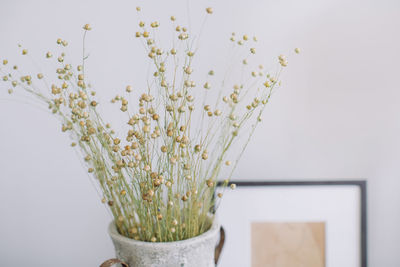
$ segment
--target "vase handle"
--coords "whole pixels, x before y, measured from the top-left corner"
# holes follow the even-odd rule
[[[218,244],[215,249],[214,260],[215,260],[215,264],[216,266],[218,262],[225,242],[225,231],[223,227],[221,225],[220,230],[220,239]]]
[[[125,263],[118,259],[114,259],[116,258],[107,260],[100,265],[100,267],[111,267],[112,265],[120,263],[123,267],[129,267],[129,265]]]

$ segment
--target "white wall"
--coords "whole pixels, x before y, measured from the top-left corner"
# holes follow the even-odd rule
[[[211,42],[225,42],[231,31],[256,33],[264,47],[258,49],[260,57],[267,60],[297,46],[302,48],[302,55],[292,59],[284,75],[284,87],[275,95],[262,124],[249,147],[235,175],[239,179],[368,179],[369,259],[370,266],[396,267],[400,265],[398,249],[400,214],[398,206],[400,181],[400,104],[399,68],[400,52],[400,2],[385,0],[350,1],[346,0],[302,0],[237,1],[221,0],[201,2],[190,1],[190,10],[193,14],[202,13],[205,6],[212,5],[216,11],[208,23],[208,34],[214,38]],[[69,144],[69,139],[60,133],[58,122],[40,109],[13,100],[4,91],[9,88],[0,88],[0,131],[0,266],[96,266],[103,260],[113,256],[113,248],[105,230],[110,218],[102,205],[91,182]],[[61,37],[70,41],[70,52],[80,58],[81,26],[89,21],[94,27],[88,40],[90,78],[106,99],[127,84],[142,79],[143,69],[140,46],[133,38],[137,20],[135,9],[136,5],[142,6],[148,19],[162,17],[165,21],[172,13],[185,21],[186,1],[26,1],[0,0],[0,60],[20,53],[15,44],[21,42],[41,62],[45,52],[54,48],[56,38]],[[205,67],[205,63],[218,63],[224,60],[218,50],[203,42],[203,47],[209,56],[209,61],[200,61],[198,67]],[[196,24],[195,14],[191,23]]]

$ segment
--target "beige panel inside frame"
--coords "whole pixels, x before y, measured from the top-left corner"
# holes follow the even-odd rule
[[[325,267],[325,249],[326,243],[325,226],[325,222],[253,222],[251,225],[251,265],[253,267],[317,267]]]

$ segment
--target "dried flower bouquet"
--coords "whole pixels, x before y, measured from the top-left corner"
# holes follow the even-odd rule
[[[208,71],[207,79],[199,86],[193,79],[192,74],[195,70],[192,63],[197,51],[192,36],[185,27],[176,23],[173,15],[171,19],[175,38],[171,47],[163,50],[155,36],[159,28],[159,22],[139,22],[139,31],[135,34],[143,43],[149,60],[153,66],[154,72],[147,87],[140,93],[128,84],[125,96],[117,96],[110,101],[120,105],[120,109],[126,116],[127,130],[123,136],[118,136],[109,123],[105,122],[99,112],[95,89],[91,87],[85,74],[85,62],[87,58],[84,44],[82,63],[73,67],[62,49],[69,44],[61,39],[56,40],[62,52],[56,56],[49,52],[44,57],[56,61],[56,79],[41,73],[35,75],[23,74],[17,66],[11,66],[5,58],[0,70],[9,93],[28,93],[47,105],[49,109],[62,122],[62,131],[69,133],[74,142],[70,144],[81,152],[87,168],[99,185],[103,196],[102,200],[112,213],[119,232],[123,235],[138,240],[157,242],[165,242],[187,239],[201,234],[209,228],[209,213],[223,193],[215,188],[222,169],[226,172],[223,182],[226,186],[238,162],[253,133],[272,94],[279,85],[279,72],[288,64],[284,55],[279,56],[279,70],[273,74],[264,73],[261,65],[256,69],[250,71],[246,61],[256,53],[253,44],[257,41],[256,37],[231,35],[230,39],[235,47],[248,51],[242,62],[244,79],[236,82],[223,80],[212,85],[214,71]],[[127,103],[129,93],[137,97],[137,104]],[[217,98],[210,99],[206,96],[211,90],[218,91]],[[85,24],[83,42],[92,26]],[[240,147],[239,153],[229,154],[233,146]],[[27,50],[21,48],[23,56],[29,56]],[[212,8],[207,8],[206,13],[213,14]]]

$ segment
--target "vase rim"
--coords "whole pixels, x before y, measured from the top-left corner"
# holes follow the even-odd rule
[[[132,244],[137,244],[143,246],[148,246],[152,247],[156,246],[161,247],[175,245],[186,245],[191,244],[202,241],[205,239],[212,238],[216,235],[214,234],[219,231],[220,227],[215,215],[212,216],[213,221],[211,227],[205,232],[197,236],[187,239],[175,241],[167,242],[152,242],[137,240],[121,235],[117,230],[114,220],[109,223],[108,231],[112,239],[116,239],[122,242],[126,242]]]

